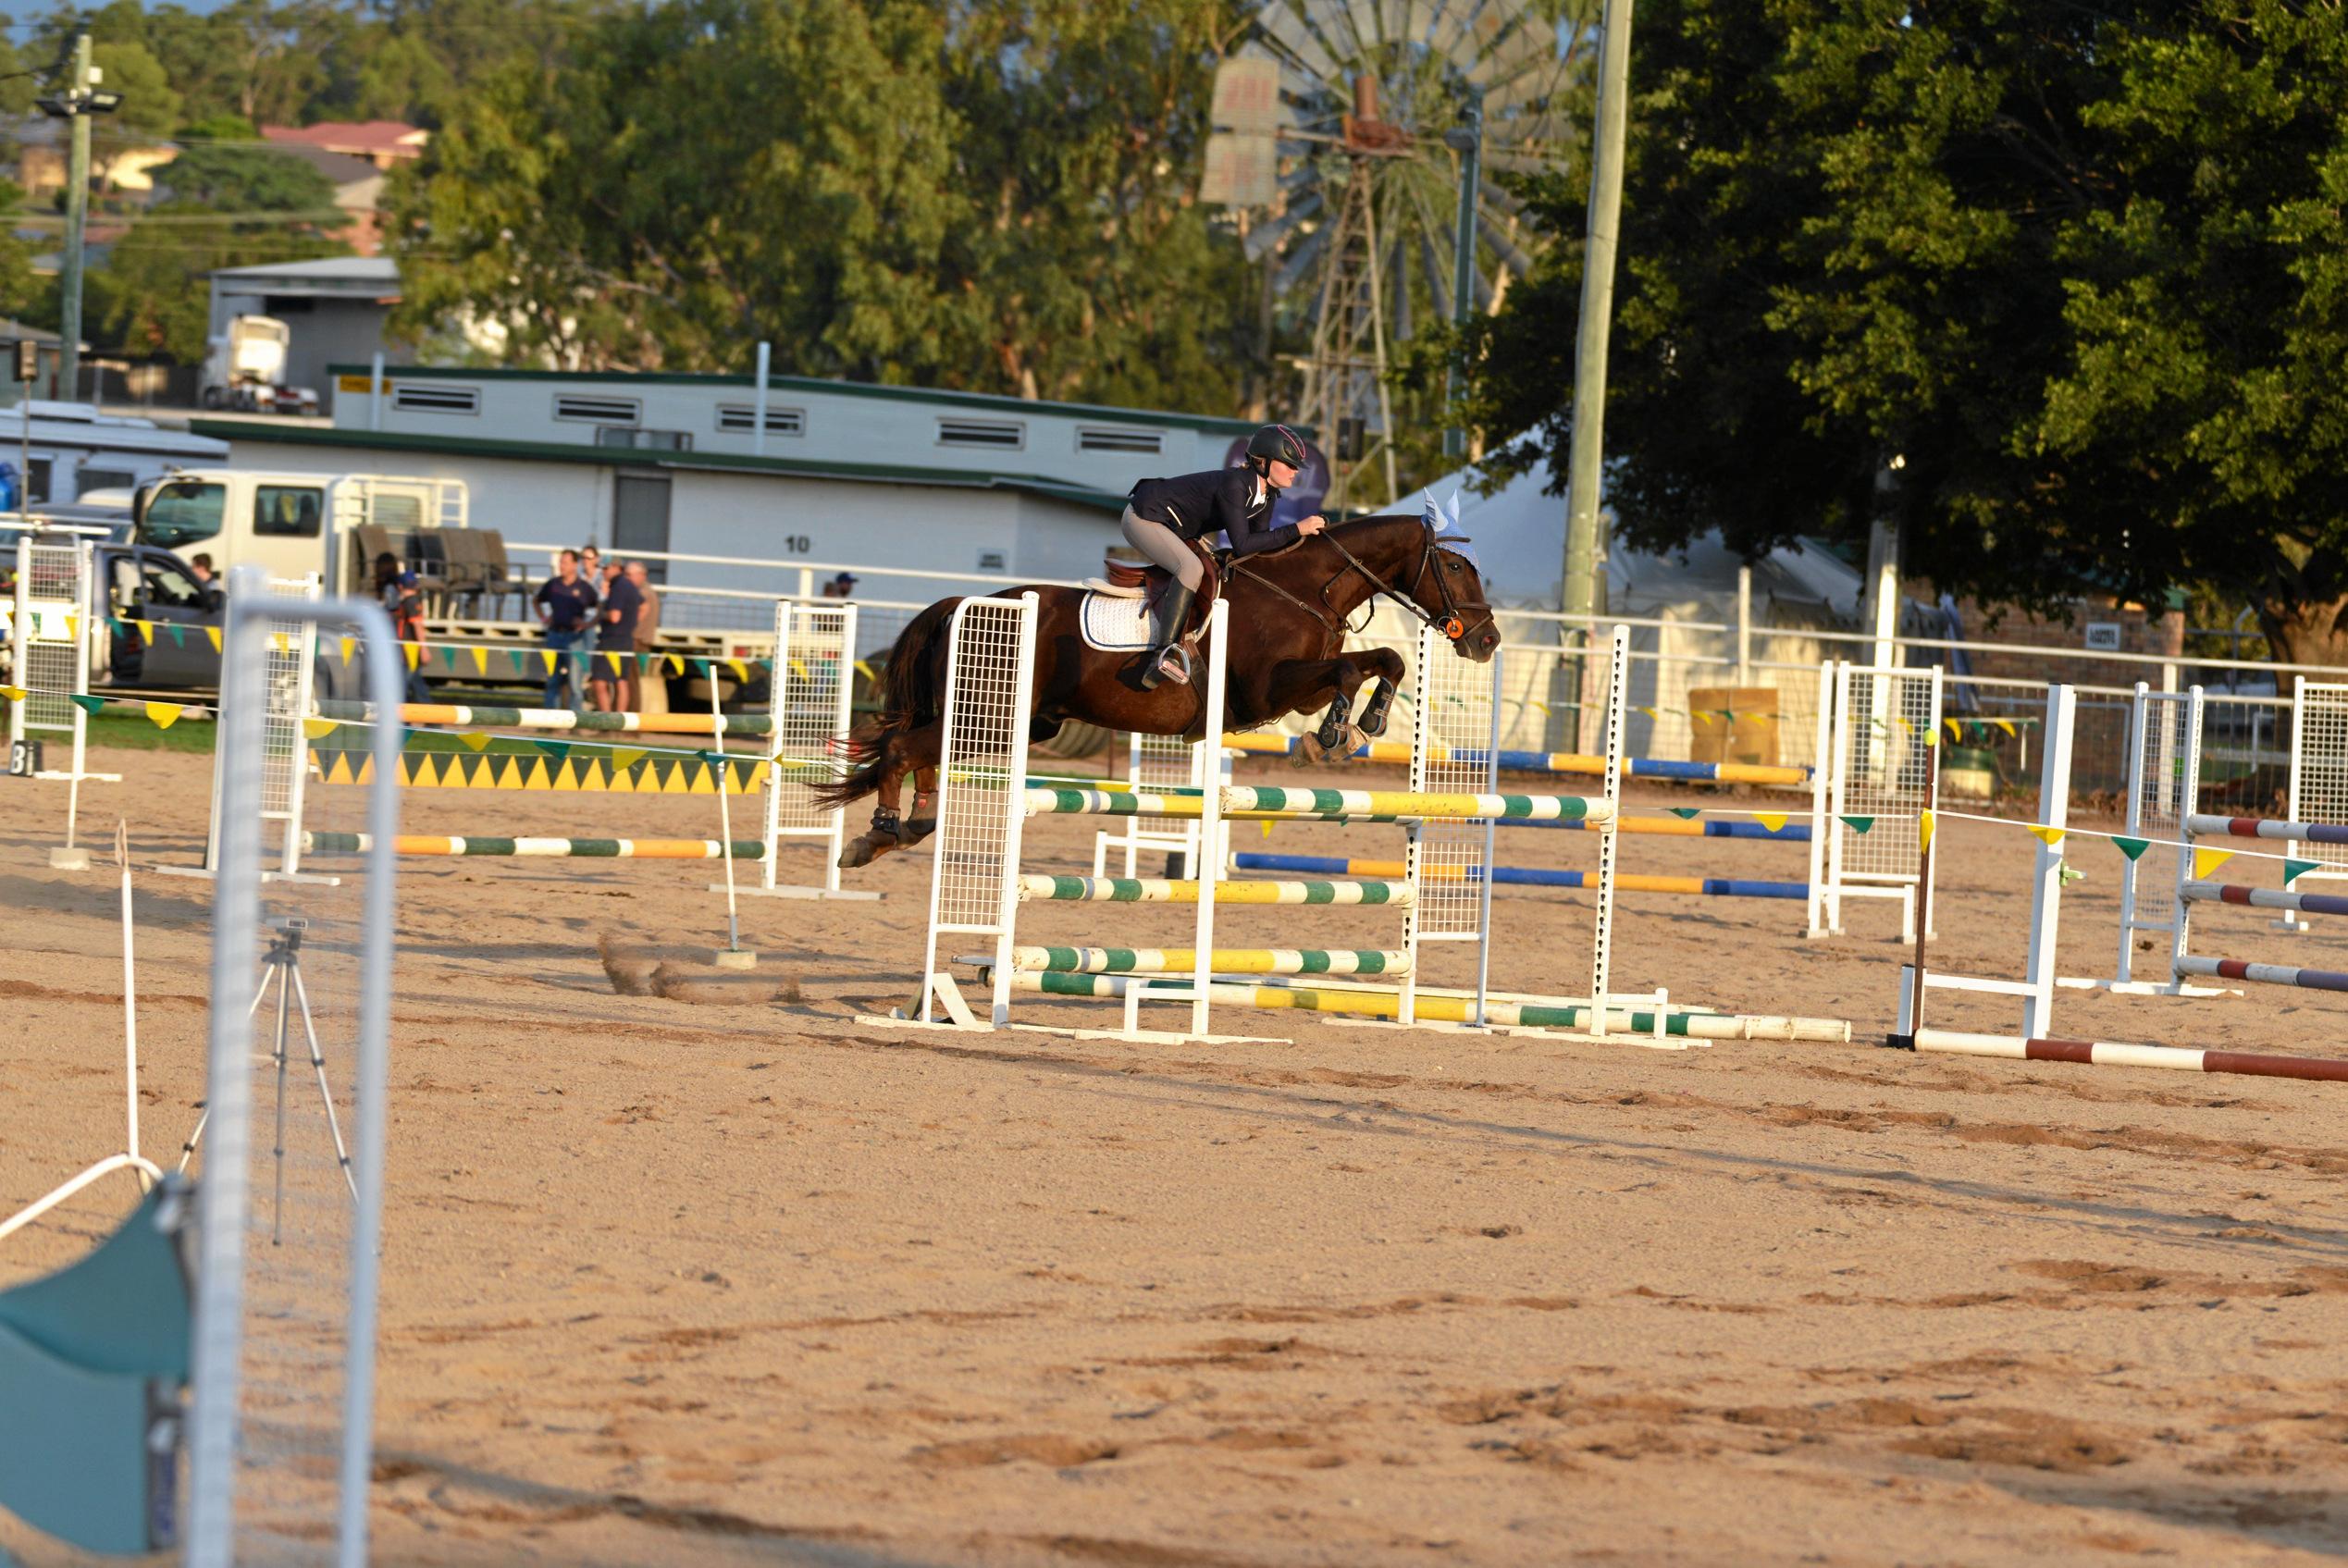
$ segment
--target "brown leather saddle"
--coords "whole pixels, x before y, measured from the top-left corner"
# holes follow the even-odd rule
[[[1131,561],[1111,553],[1104,559],[1104,575],[1110,587],[1130,592],[1139,588],[1146,610],[1153,619],[1157,615],[1162,599],[1176,581],[1170,573],[1152,562]],[[1215,552],[1197,541],[1185,541],[1204,564],[1202,582],[1184,625],[1177,632],[1177,640],[1191,642],[1202,632],[1221,588],[1222,574]]]

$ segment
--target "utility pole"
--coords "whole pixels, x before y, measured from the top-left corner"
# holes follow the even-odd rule
[[[1599,514],[1603,452],[1602,429],[1612,293],[1619,225],[1626,132],[1627,84],[1633,0],[1607,0],[1602,23],[1593,160],[1577,340],[1569,453],[1569,483],[1561,611],[1569,616],[1590,616],[1600,611],[1600,568],[1604,545]],[[1571,682],[1565,696],[1578,722],[1581,698],[1580,660],[1562,661]],[[1588,647],[1588,627],[1563,628],[1568,647]]]
[[[91,153],[91,115],[113,112],[121,103],[121,94],[96,90],[102,74],[92,63],[92,41],[87,29],[80,29],[71,39],[67,80],[62,90],[36,101],[44,114],[69,122],[67,183],[67,229],[60,267],[61,340],[56,384],[52,389],[68,401],[78,397],[83,294],[83,269]]]
[[[1461,154],[1460,189],[1452,278],[1452,313],[1454,324],[1464,327],[1473,315],[1477,270],[1476,253],[1477,223],[1480,199],[1480,160],[1482,138],[1483,94],[1481,89],[1472,89],[1462,125],[1446,133],[1443,141]],[[1444,443],[1445,457],[1456,461],[1465,457],[1467,433],[1463,426],[1446,429]],[[1455,353],[1446,377],[1446,401],[1455,402],[1461,392],[1463,379],[1459,357]]]

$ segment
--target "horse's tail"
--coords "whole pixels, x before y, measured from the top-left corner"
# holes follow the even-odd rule
[[[907,624],[891,650],[883,678],[883,713],[858,725],[843,747],[849,770],[836,779],[812,786],[811,794],[822,807],[844,806],[877,789],[886,770],[889,741],[941,716],[943,709],[943,649],[959,598],[947,598],[931,605]]]

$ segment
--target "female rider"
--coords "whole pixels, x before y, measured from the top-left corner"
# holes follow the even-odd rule
[[[1155,688],[1162,681],[1189,682],[1188,660],[1178,641],[1204,574],[1199,558],[1184,542],[1227,533],[1234,558],[1282,548],[1325,529],[1327,519],[1316,513],[1293,525],[1266,526],[1279,492],[1291,486],[1308,460],[1304,441],[1287,426],[1270,424],[1249,439],[1244,465],[1172,477],[1142,480],[1130,494],[1121,522],[1125,540],[1177,579],[1161,602],[1156,648],[1141,676],[1143,688]]]

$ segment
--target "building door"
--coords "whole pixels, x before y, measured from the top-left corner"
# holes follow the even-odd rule
[[[667,553],[670,547],[671,480],[668,476],[620,473],[615,475],[612,555],[629,559],[646,551]],[[667,562],[659,559],[646,562],[649,577],[656,583],[666,581]]]

